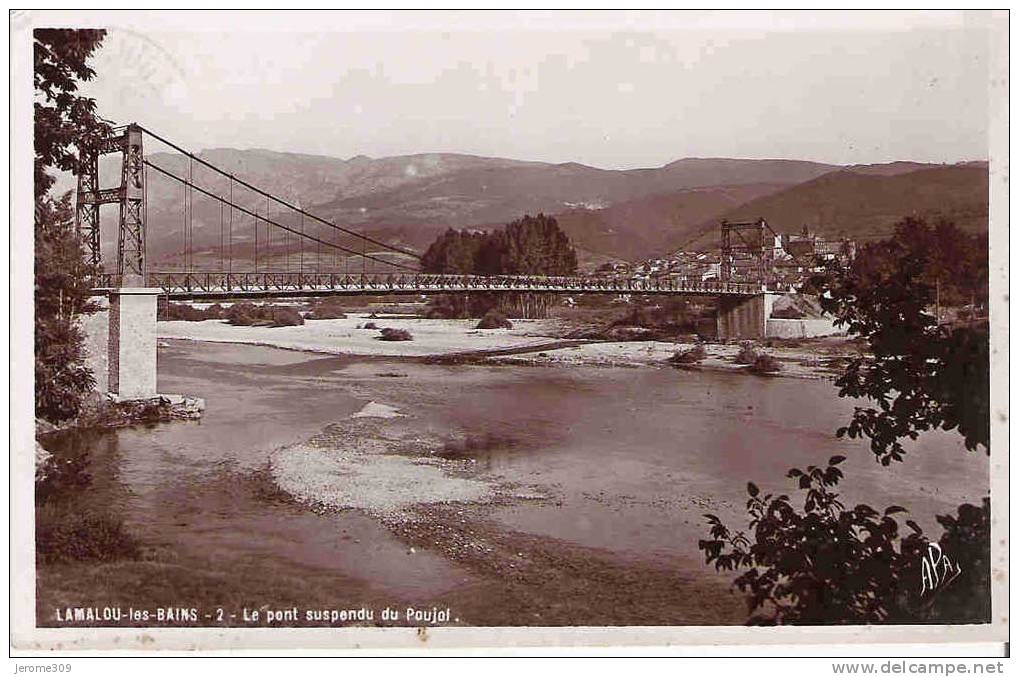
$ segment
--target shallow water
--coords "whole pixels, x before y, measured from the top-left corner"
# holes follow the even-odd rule
[[[846,504],[905,505],[920,524],[937,533],[933,517],[966,501],[978,503],[988,487],[988,458],[965,450],[957,434],[928,434],[909,447],[906,462],[886,469],[875,462],[865,443],[835,439],[834,429],[852,413],[852,403],[840,399],[829,382],[649,368],[442,366],[382,359],[359,361],[254,346],[174,342],[159,353],[159,391],[202,396],[208,404],[203,420],[68,437],[58,443],[58,454],[90,449],[93,484],[80,498],[120,513],[145,541],[219,559],[254,556],[273,563],[335,571],[406,599],[427,598],[472,582],[472,574],[428,551],[407,558],[407,548],[374,520],[354,512],[319,515],[297,506],[266,500],[254,478],[274,449],[309,438],[330,422],[348,418],[373,400],[409,414],[399,421],[447,443],[453,452],[475,458],[484,476],[537,488],[553,498],[551,502],[522,502],[496,509],[493,517],[512,529],[603,549],[608,557],[669,563],[694,576],[713,576],[695,547],[705,533],[702,513],[715,512],[735,525],[742,514],[746,483],[752,479],[766,491],[793,492],[784,471],[844,454]]]

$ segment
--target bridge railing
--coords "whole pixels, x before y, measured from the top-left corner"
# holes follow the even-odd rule
[[[489,276],[416,273],[354,273],[258,272],[190,272],[169,271],[148,273],[148,284],[171,296],[196,295],[256,294],[267,296],[305,292],[417,293],[485,291],[547,292],[658,293],[682,293],[736,295],[760,294],[764,288],[759,284],[736,282],[686,280],[674,278],[633,278],[594,276],[496,275]],[[93,286],[97,291],[114,289],[122,285],[118,275],[104,273],[94,277]]]

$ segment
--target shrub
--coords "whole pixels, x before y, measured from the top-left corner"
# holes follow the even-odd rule
[[[702,345],[698,345],[682,352],[676,352],[668,361],[674,364],[696,364],[707,357],[706,351]]]
[[[310,310],[305,317],[305,319],[323,320],[326,319],[342,319],[347,317],[345,310],[347,306],[339,299],[332,298],[321,300],[313,303]]]
[[[275,327],[290,326],[299,326],[304,324],[304,319],[299,312],[292,308],[286,307],[275,307],[270,310],[271,316],[271,326]]]
[[[248,326],[255,324],[260,316],[259,308],[250,302],[235,303],[226,310],[225,317],[231,325]]]
[[[750,369],[755,373],[763,374],[779,372],[782,368],[781,363],[775,358],[768,354],[763,353],[758,355]]]
[[[735,361],[737,364],[752,365],[757,361],[759,354],[755,349],[752,341],[744,341],[740,343],[740,350],[736,356]]]
[[[162,306],[159,306],[157,320],[196,321],[202,321],[210,319],[220,319],[224,317],[224,310],[220,304],[215,304],[205,309],[200,309],[186,303],[174,303]]]
[[[368,322],[363,325],[363,329],[375,330],[379,329],[375,322]]]
[[[248,302],[242,302],[232,306],[223,314],[230,324],[238,326],[254,326],[259,325],[275,327],[286,326],[296,326],[304,324],[304,319],[294,307],[266,305],[258,306]]]
[[[439,295],[429,299],[426,315],[429,319],[461,319],[484,316],[488,311],[496,307],[499,299],[496,294],[483,292],[452,295]]]
[[[136,539],[126,532],[122,520],[109,515],[80,510],[62,503],[45,503],[36,509],[36,551],[38,561],[45,563],[67,561],[108,561],[137,558],[140,554],[140,548]]]
[[[744,570],[733,584],[747,595],[752,615],[750,624],[901,622],[912,616],[907,609],[916,604],[920,561],[927,544],[917,526],[910,535],[901,535],[895,515],[906,510],[899,506],[889,506],[882,513],[864,504],[848,510],[833,489],[844,476],[837,466],[846,459],[836,455],[823,467],[793,468],[787,474],[805,495],[801,513],[788,495],[763,494],[752,481],[747,485],[750,528],[748,532],[731,530],[716,515],[706,514],[711,535],[697,544],[708,562],[720,571]]]
[[[409,341],[414,339],[408,330],[395,328],[382,328],[381,333],[380,340],[387,341]]]
[[[501,312],[495,309],[488,311],[485,315],[479,322],[476,327],[478,329],[512,329],[512,324],[508,318]]]
[[[922,589],[924,563],[933,542],[912,519],[903,520],[909,532],[900,529],[897,515],[909,511],[895,504],[880,511],[864,503],[848,509],[835,489],[844,476],[838,467],[846,457],[833,455],[826,466],[789,469],[787,475],[803,494],[802,511],[787,495],[765,494],[752,482],[747,484],[749,531],[729,529],[717,515],[706,514],[710,535],[697,543],[707,562],[720,571],[742,571],[733,584],[748,597],[752,624],[913,623],[919,622],[974,623],[990,621],[990,513],[988,497],[981,506],[965,504],[958,507],[958,516],[942,515],[936,518],[945,530],[937,543],[943,553],[950,555],[959,577],[935,595]]]

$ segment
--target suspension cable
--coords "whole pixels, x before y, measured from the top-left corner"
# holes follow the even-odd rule
[[[366,239],[374,244],[399,253],[420,259],[420,254],[377,240],[366,235],[361,235],[350,229],[345,228],[304,210],[247,182],[192,154],[187,150],[146,128],[139,125],[140,129],[155,139],[159,141],[218,173],[224,176],[232,178],[245,187],[274,201],[294,211],[302,213],[306,216],[325,225],[348,234]]]
[[[265,220],[269,224],[283,230],[295,233],[293,229],[278,222],[258,216],[255,212],[234,203],[232,206],[242,213],[247,214],[255,218]],[[304,238],[316,241],[333,249],[360,256],[361,253],[343,246],[306,234]],[[145,164],[170,178],[187,185],[187,180],[172,173],[144,159]],[[381,259],[366,253],[364,256],[388,265],[416,272],[416,269],[406,265]],[[224,198],[196,185],[192,185],[193,190],[224,203]]]
[[[193,223],[194,195],[193,188],[189,188],[188,211],[188,258],[189,256],[188,272],[192,272],[194,265],[194,242]],[[189,160],[189,182],[193,187],[193,161]]]
[[[255,206],[256,212],[252,214],[253,218],[254,238],[254,269],[257,274],[258,270],[258,225],[257,206]]]
[[[233,219],[233,208],[232,204],[233,200],[233,183],[231,179],[229,186],[229,191],[231,206],[230,205],[229,224],[229,252],[228,273],[232,273],[233,245],[233,237],[232,233]]]

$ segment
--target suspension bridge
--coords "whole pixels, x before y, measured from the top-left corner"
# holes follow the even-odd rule
[[[622,277],[532,275],[465,275],[422,272],[419,253],[340,225],[217,165],[161,135],[134,123],[112,129],[103,139],[80,144],[75,224],[95,273],[91,283],[95,293],[109,298],[109,318],[96,339],[106,356],[99,385],[124,396],[137,397],[155,394],[155,309],[159,298],[182,300],[303,297],[333,295],[382,295],[534,292],[564,294],[582,293],[709,296],[718,298],[719,336],[762,336],[770,307],[763,282],[733,281],[723,266],[722,280],[694,281],[672,278],[635,279]],[[181,239],[178,260],[161,270],[149,267],[148,189],[151,176],[180,186]],[[101,222],[102,205],[119,205],[115,261],[104,261]],[[100,157],[120,155],[120,186],[100,187]],[[173,152],[159,163],[144,154],[146,139]],[[219,206],[219,241],[210,243],[209,206]],[[205,214],[195,231],[196,197]],[[361,273],[349,272],[350,258],[361,263]],[[196,166],[208,180],[195,178]],[[737,231],[723,227],[723,234]]]
[[[168,139],[136,124],[118,129],[83,161],[78,184],[77,224],[87,246],[91,263],[98,269],[92,285],[99,294],[130,285],[151,286],[170,299],[278,297],[337,294],[424,294],[476,292],[505,292],[728,295],[745,296],[762,293],[760,284],[726,281],[690,281],[667,278],[640,279],[588,276],[422,274],[419,254],[327,220],[220,167]],[[181,263],[172,269],[150,269],[147,254],[147,189],[150,172],[181,186]],[[195,197],[220,206],[220,236],[218,246],[206,244],[219,268],[195,266]],[[120,203],[116,266],[104,266],[101,243],[99,207],[107,203]],[[177,152],[186,162],[186,175],[180,175],[143,155],[143,136]],[[123,156],[120,188],[98,187],[98,156],[118,152]],[[193,178],[195,164],[226,181],[226,186],[204,186]],[[348,258],[372,264],[373,272],[349,273]],[[254,198],[265,200],[264,211],[252,204]],[[251,227],[241,228],[240,219],[251,219]],[[338,270],[339,253],[343,255],[344,270]],[[242,204],[240,192],[249,200]]]

